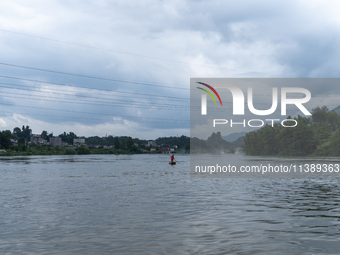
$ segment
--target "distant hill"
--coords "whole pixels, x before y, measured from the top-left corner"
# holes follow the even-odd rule
[[[218,133],[212,133],[212,135],[206,140],[204,140],[196,138],[191,138],[190,153],[232,153],[238,148],[242,146],[243,144],[244,137],[239,137],[236,141],[232,142],[228,142],[223,139],[220,132],[216,132]]]
[[[207,144],[211,149],[214,153],[222,151],[226,152],[230,151],[234,148],[233,147],[230,142],[225,141],[222,137],[220,132],[215,133],[217,134],[213,133],[207,140]]]
[[[239,138],[245,136],[246,132],[240,132],[236,133],[233,133],[226,136],[224,136],[221,138],[228,142],[233,142],[237,140]]]
[[[230,144],[235,148],[239,148],[243,146],[244,144],[244,139],[245,137],[244,136],[240,137],[235,141]]]
[[[340,106],[337,107],[332,110],[333,111],[340,115]]]

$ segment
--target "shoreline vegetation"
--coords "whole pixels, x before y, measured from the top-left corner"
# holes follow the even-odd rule
[[[331,111],[325,106],[321,107],[317,107],[312,110],[312,116],[307,118],[299,116],[293,119],[298,123],[296,127],[292,128],[286,128],[276,124],[272,127],[272,126],[267,125],[258,130],[247,133],[244,139],[244,144],[243,149],[246,155],[257,156],[333,156],[337,157],[340,156],[340,116],[339,114],[340,108],[338,107]]]
[[[111,154],[118,155],[123,154],[127,155],[138,154],[158,154],[162,153],[157,151],[153,152],[143,152],[140,150],[135,151],[116,149],[90,149],[81,146],[76,149],[72,150],[73,149],[63,148],[47,147],[39,149],[28,149],[25,151],[16,151],[8,150],[4,152],[0,153],[0,157],[3,156],[19,156],[50,155],[71,155],[106,154]],[[172,153],[189,153],[184,150],[178,150],[174,152]]]
[[[340,157],[340,106],[330,111],[326,106],[313,108],[311,117],[304,117],[300,116],[293,118],[296,121],[290,121],[285,124],[293,126],[297,123],[296,127],[284,127],[278,124],[272,126],[268,124],[261,128],[251,132],[246,133],[233,142],[228,142],[223,139],[220,132],[214,133],[206,140],[202,140],[197,138],[191,138],[191,148],[190,153],[209,153],[217,154],[234,153],[237,151],[241,151],[250,156],[271,156],[294,157],[311,157],[315,156],[336,157]],[[286,119],[292,119],[289,115]]]
[[[165,154],[174,153],[190,153],[190,138],[183,135],[179,137],[161,137],[154,140],[144,140],[127,136],[118,136],[114,137],[111,135],[103,137],[94,136],[90,137],[79,137],[73,132],[65,133],[56,136],[43,130],[41,134],[32,134],[32,130],[26,125],[21,128],[15,127],[12,133],[10,130],[0,131],[0,156],[18,156],[41,155],[75,155],[98,154],[147,154],[156,154],[161,153]]]

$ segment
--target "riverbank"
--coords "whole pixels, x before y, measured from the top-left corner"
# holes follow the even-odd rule
[[[108,149],[103,148],[101,149],[90,149],[83,147],[79,147],[75,149],[71,149],[63,147],[49,147],[42,149],[28,148],[24,151],[7,150],[0,153],[0,157],[5,156],[22,156],[45,155],[74,155],[97,154],[107,154],[122,155],[145,154],[160,154],[160,152],[144,152],[138,149],[134,150],[112,149],[114,148]],[[185,151],[179,150],[173,153],[186,153]]]

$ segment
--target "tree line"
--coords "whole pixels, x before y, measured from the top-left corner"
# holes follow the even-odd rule
[[[275,123],[273,126],[267,125],[258,130],[247,133],[244,139],[243,151],[248,155],[267,155],[290,156],[306,156],[310,155],[321,156],[340,156],[340,115],[333,111],[329,111],[327,106],[313,108],[311,117],[305,117],[299,116],[293,119],[299,124],[292,128],[283,126]],[[292,122],[291,125],[296,124]]]
[[[64,132],[58,135],[65,144],[73,145],[73,139],[80,138],[85,138],[85,143],[88,145],[99,145],[99,149],[103,149],[104,146],[114,146],[115,150],[125,151],[132,153],[138,153],[140,148],[144,148],[148,141],[130,137],[131,136],[117,136],[115,137],[111,135],[104,137],[95,136],[87,137],[81,137],[77,136],[74,132]],[[22,128],[15,127],[12,133],[10,130],[0,131],[0,149],[11,149],[15,151],[27,151],[27,142],[29,142],[32,134],[32,129],[28,126],[23,125]],[[156,139],[157,144],[161,144],[176,145],[182,149],[189,147],[189,137],[182,136],[180,137],[163,137]],[[45,130],[40,133],[42,139],[43,137],[48,143],[50,138],[54,136],[53,133],[49,133]],[[35,148],[44,148],[47,146],[43,146],[31,144],[30,147]],[[12,145],[11,139],[18,140],[18,145]],[[79,149],[78,154],[85,154],[85,149]],[[66,152],[69,154],[75,154],[70,150]]]

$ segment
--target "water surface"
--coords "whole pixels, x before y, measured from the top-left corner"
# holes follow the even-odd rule
[[[340,190],[339,179],[263,179],[239,178],[235,179],[221,178],[205,179],[189,178],[189,155],[177,155],[178,165],[172,166],[168,165],[169,157],[165,155],[93,155],[87,156],[72,155],[60,156],[0,157],[0,254],[340,254]]]

